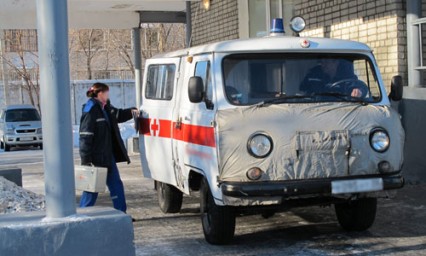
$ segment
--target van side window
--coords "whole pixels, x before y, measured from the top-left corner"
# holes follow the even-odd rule
[[[158,64],[154,65],[150,65],[148,68],[147,80],[146,83],[145,96],[147,99],[166,100],[171,100],[173,96],[173,88],[174,86],[176,66],[173,64]]]
[[[205,88],[204,89],[206,93],[205,98],[207,105],[211,104],[213,97],[212,79],[211,74],[210,61],[200,61],[196,63],[195,72],[194,76],[198,76],[202,78],[203,82]],[[207,107],[210,108],[209,106]]]

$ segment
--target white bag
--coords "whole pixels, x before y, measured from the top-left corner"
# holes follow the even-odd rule
[[[107,168],[88,166],[75,166],[75,184],[76,190],[91,192],[105,192],[106,188]]]

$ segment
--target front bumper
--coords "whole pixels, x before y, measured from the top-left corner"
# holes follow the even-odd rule
[[[26,145],[41,144],[43,139],[43,138],[42,134],[38,134],[34,133],[32,134],[23,134],[5,135],[4,138],[4,143],[14,146],[15,145]]]
[[[332,181],[341,180],[362,179],[379,178],[383,178],[383,189],[385,190],[398,189],[404,187],[404,178],[400,175],[391,175],[386,176],[382,175],[370,175],[368,176],[346,177],[319,179],[305,180],[278,181],[280,182],[271,181],[265,182],[225,182],[221,183],[221,189],[224,196],[239,198],[244,197],[282,197],[313,196],[332,196]]]

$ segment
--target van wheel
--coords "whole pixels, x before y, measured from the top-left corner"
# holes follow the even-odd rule
[[[183,197],[183,193],[179,190],[173,186],[171,185],[156,181],[156,185],[159,205],[160,208],[163,213],[177,213],[181,210]]]
[[[363,198],[352,201],[341,203],[335,204],[335,210],[339,224],[343,227],[342,228],[348,231],[364,231],[371,227],[375,220],[376,211],[377,207],[377,198]]]
[[[216,205],[214,199],[212,195],[207,181],[203,179],[200,190],[201,204],[201,217],[204,235],[207,242],[214,245],[220,245],[227,244],[231,242],[234,236],[236,221],[235,212],[231,207],[227,206],[220,206]]]
[[[6,152],[10,151],[11,147],[11,146],[5,143],[4,144],[4,151]]]
[[[261,215],[264,219],[268,219],[274,216],[275,215],[275,211],[271,210],[268,210],[264,211]]]
[[[39,146],[40,150],[43,150],[43,144],[40,144]]]
[[[0,149],[4,149],[4,144],[1,140],[0,143]]]

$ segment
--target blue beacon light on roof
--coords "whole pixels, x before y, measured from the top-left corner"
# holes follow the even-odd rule
[[[284,29],[283,19],[281,18],[276,18],[272,20],[271,28],[270,33],[271,36],[277,36],[284,35],[285,32]]]

